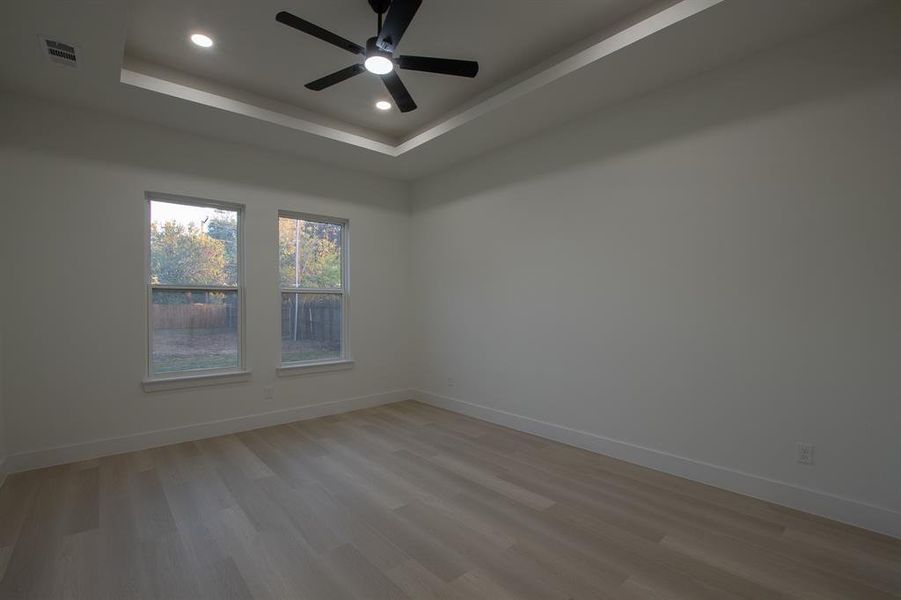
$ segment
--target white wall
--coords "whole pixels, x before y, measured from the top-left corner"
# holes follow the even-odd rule
[[[404,399],[408,385],[408,306],[409,202],[406,184],[358,175],[243,146],[225,144],[137,122],[5,96],[0,111],[4,116],[0,133],[0,181],[3,190],[0,253],[8,263],[3,284],[3,385],[9,449],[12,469],[91,453],[128,448],[128,444],[108,443],[80,446],[88,442],[322,403],[387,393],[374,399]],[[144,192],[148,190],[245,203],[247,363],[253,374],[251,383],[146,394],[140,388],[145,369]],[[279,208],[349,218],[351,226],[351,349],[357,365],[350,371],[277,379],[280,301],[277,289],[276,221]],[[140,437],[142,443],[196,436],[198,430]],[[290,411],[280,416],[234,423],[228,427],[244,428],[271,418],[288,419],[308,413]],[[71,451],[34,455],[36,451],[75,444]],[[275,385],[275,400],[262,399],[265,385]]]
[[[415,188],[412,247],[414,304],[417,314],[414,368],[423,397],[459,410],[568,439],[648,464],[901,535],[901,164],[901,19],[897,10],[868,18],[686,82],[420,182]],[[795,463],[796,442],[816,444],[815,466]]]

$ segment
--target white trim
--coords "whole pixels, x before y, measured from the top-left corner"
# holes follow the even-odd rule
[[[293,376],[334,371],[352,369],[356,363],[352,360],[348,359],[342,360],[287,364],[281,366],[276,369],[277,376]]]
[[[297,220],[302,220],[339,225],[346,225],[349,223],[349,219],[305,212],[286,209],[278,209],[278,216],[281,217]]]
[[[290,287],[283,287],[279,289],[282,294],[287,293],[310,294],[324,294],[343,295],[345,290],[342,288],[308,288],[298,287],[294,288]]]
[[[195,375],[182,375],[174,377],[159,377],[142,380],[143,391],[148,392],[164,391],[216,385],[220,385],[245,382],[250,380],[252,372],[248,371],[208,372],[208,370],[204,370]]]
[[[125,436],[95,440],[76,444],[13,454],[7,457],[7,472],[11,473],[161,446],[223,435],[265,427],[336,414],[407,400],[411,398],[411,390],[401,389],[381,393],[282,409],[278,410],[170,428],[137,433]]]
[[[901,539],[901,513],[887,508],[765,477],[699,461],[592,433],[547,422],[478,404],[419,390],[413,390],[414,399],[428,404],[518,430],[667,473],[824,517]]]
[[[145,198],[148,202],[152,200],[189,206],[197,206],[237,212],[242,212],[245,208],[244,204],[183,195],[151,191],[145,191]]]
[[[239,287],[235,286],[203,285],[172,285],[152,284],[153,290],[172,291],[207,291],[212,292],[235,291],[239,291]]]

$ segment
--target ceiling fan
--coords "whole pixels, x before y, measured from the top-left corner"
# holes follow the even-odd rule
[[[473,61],[402,55],[395,55],[396,48],[423,0],[368,0],[371,7],[377,13],[378,27],[377,36],[368,39],[364,47],[285,11],[279,12],[276,16],[277,21],[364,58],[363,63],[357,63],[309,83],[304,86],[311,90],[320,91],[366,71],[380,76],[400,111],[405,112],[415,110],[417,106],[396,72],[395,68],[474,78],[479,70],[478,62]]]

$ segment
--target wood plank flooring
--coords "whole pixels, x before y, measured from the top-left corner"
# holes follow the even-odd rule
[[[439,599],[444,600],[714,598],[876,599],[901,597],[901,542],[886,537],[674,477],[413,402],[404,403],[13,475],[0,490],[0,598],[312,599]]]

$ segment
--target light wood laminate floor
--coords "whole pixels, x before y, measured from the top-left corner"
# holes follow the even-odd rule
[[[105,598],[216,599],[239,598],[508,600],[512,599],[765,598],[864,599],[901,597],[901,542],[416,403],[406,402],[352,413],[12,475],[0,490],[0,598]]]

